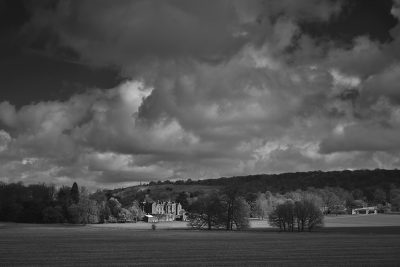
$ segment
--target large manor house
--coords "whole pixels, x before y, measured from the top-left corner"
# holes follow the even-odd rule
[[[173,202],[169,201],[163,201],[151,202],[143,201],[141,205],[142,210],[146,215],[147,220],[158,221],[168,221],[181,220],[185,220],[185,211],[182,207],[180,203]]]

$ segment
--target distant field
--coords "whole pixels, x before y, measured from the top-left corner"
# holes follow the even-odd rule
[[[104,224],[88,225],[88,227],[97,228],[110,228],[108,229],[117,228],[137,230],[147,230],[151,229],[151,223],[141,222],[137,222],[139,223],[126,223],[108,224]],[[159,229],[167,230],[178,229],[188,229],[188,227],[187,222],[175,221],[173,222],[162,222],[156,223],[156,228]]]
[[[396,226],[400,226],[400,215],[392,215],[379,214],[375,215],[352,215],[330,216],[325,217],[325,227],[375,227]],[[121,228],[143,230],[147,230],[151,228],[151,224],[142,222],[137,223],[107,224],[89,225],[89,227],[102,228]],[[160,222],[156,224],[157,229],[187,229],[188,227],[186,222],[174,221],[176,222]],[[271,228],[267,220],[252,219],[250,222],[250,227],[253,229],[260,229]]]
[[[351,215],[331,216],[325,217],[325,227],[370,227],[393,226],[400,226],[400,215],[382,214],[375,215]]]
[[[269,230],[252,230],[244,232],[174,230],[160,230],[136,229],[105,226],[101,227],[83,226],[0,224],[0,266],[36,265],[55,266],[88,265],[96,266],[125,265],[192,265],[203,266],[207,265],[228,266],[263,266],[267,265],[296,266],[393,266],[400,264],[400,227],[372,227],[348,228],[329,228],[312,233],[279,233]]]
[[[324,226],[329,228],[330,227],[375,227],[396,226],[400,226],[400,215],[380,214],[374,215],[351,215],[329,216],[324,217]],[[261,221],[259,220],[251,220],[250,224],[252,228],[266,228],[270,227],[266,220]]]

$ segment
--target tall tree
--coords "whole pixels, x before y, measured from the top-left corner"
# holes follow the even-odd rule
[[[226,230],[232,230],[233,226],[233,219],[235,207],[235,203],[236,199],[240,196],[240,188],[235,185],[231,185],[226,187],[223,189],[223,197],[226,207]]]
[[[290,200],[276,206],[276,208],[270,213],[268,218],[269,222],[272,226],[278,227],[282,231],[293,231],[294,229],[294,222],[295,217],[294,212],[294,205],[293,201]]]
[[[380,188],[376,188],[374,192],[374,203],[377,204],[383,204],[385,203],[387,199],[386,200],[387,195],[386,197],[386,192]]]
[[[108,200],[108,202],[107,203],[109,207],[111,214],[114,218],[118,218],[118,216],[122,209],[122,206],[120,202],[116,198],[112,197]]]
[[[219,227],[224,224],[225,220],[225,207],[224,207],[220,197],[217,193],[212,193],[209,195],[205,195],[200,197],[195,201],[188,207],[190,213],[189,218],[189,224],[194,228],[199,228],[197,229],[206,228],[210,230],[214,227],[220,228]]]
[[[183,191],[181,192],[180,192],[176,198],[176,202],[181,204],[183,209],[187,210],[188,206],[189,206],[188,197],[188,193]]]
[[[308,200],[305,200],[307,199],[296,202],[294,208],[294,214],[296,219],[297,227],[298,231],[304,231],[305,227],[310,231],[318,225],[322,224],[323,215],[318,206],[317,206],[312,202]]]
[[[78,205],[80,214],[79,215],[81,223],[98,223],[100,220],[100,209],[96,201],[89,198],[89,194],[86,188],[81,186],[80,190],[79,201]]]
[[[234,202],[234,206],[232,220],[235,225],[237,229],[242,230],[240,229],[245,229],[249,227],[250,207],[250,206],[243,197],[237,197]]]
[[[344,204],[345,200],[342,201],[332,189],[327,187],[327,188],[322,189],[320,190],[323,201],[326,208],[326,213],[335,213],[340,206]]]
[[[261,193],[259,193],[255,202],[254,211],[254,215],[255,215],[263,220],[263,219],[267,217],[269,212],[272,211],[272,207],[271,202],[270,200],[266,198],[265,194]]]
[[[140,205],[138,201],[133,201],[133,202],[128,208],[132,215],[134,220],[137,221],[139,220],[145,215],[140,207]]]
[[[392,211],[400,211],[400,188],[392,188],[390,191],[390,201],[392,205]]]
[[[74,182],[72,187],[71,190],[71,197],[72,201],[74,204],[78,204],[79,202],[79,190],[78,186],[76,182]]]

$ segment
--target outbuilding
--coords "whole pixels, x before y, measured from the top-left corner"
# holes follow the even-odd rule
[[[149,214],[147,214],[146,216],[145,214],[144,220],[145,222],[152,223],[157,222],[157,218]]]
[[[377,214],[378,210],[377,206],[373,206],[371,207],[367,207],[352,209],[352,213],[353,215],[356,214]]]

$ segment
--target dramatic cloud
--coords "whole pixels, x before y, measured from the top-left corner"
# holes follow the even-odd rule
[[[78,1],[60,1],[50,8],[46,5],[33,8],[34,15],[31,21],[25,28],[25,33],[29,33],[29,39],[32,43],[50,31],[52,34],[46,48],[52,51],[67,47],[72,49],[79,54],[81,60],[97,65],[111,64],[119,66],[130,73],[132,69],[136,70],[137,65],[148,63],[148,59],[164,59],[175,60],[179,58],[191,57],[212,62],[226,60],[242,48],[246,43],[261,43],[275,34],[274,41],[279,45],[284,46],[289,45],[293,34],[297,27],[294,23],[298,21],[326,21],[333,15],[339,12],[341,6],[339,2],[313,0],[302,3],[293,0],[281,1],[240,0],[234,1],[195,1],[175,0],[163,1],[121,0],[111,3],[106,0],[96,1],[95,6],[92,1]]]
[[[357,168],[395,168],[400,166],[400,98],[399,25],[387,30],[393,39],[387,42],[355,32],[350,43],[317,38],[304,27],[305,23],[328,24],[340,15],[345,4],[341,1],[175,1],[95,1],[60,1],[51,6],[43,5],[31,7],[32,18],[23,28],[21,35],[27,43],[40,43],[48,53],[65,56],[67,50],[72,60],[95,67],[111,65],[117,67],[126,80],[117,87],[108,89],[87,88],[64,101],[38,102],[18,108],[8,101],[0,102],[0,179],[5,181],[46,182],[63,183],[75,180],[89,186],[116,186],[155,179],[202,178],[260,173]],[[398,16],[398,4],[394,3],[386,16]]]

